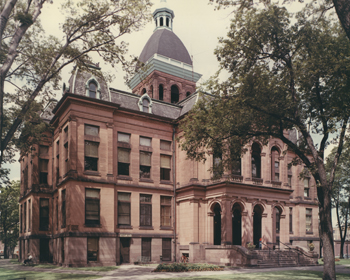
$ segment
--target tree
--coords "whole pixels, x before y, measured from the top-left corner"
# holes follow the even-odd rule
[[[230,162],[245,151],[245,147],[255,138],[265,143],[272,137],[280,139],[297,155],[292,164],[304,164],[315,179],[319,204],[320,234],[324,250],[324,272],[323,279],[335,279],[333,234],[331,219],[331,196],[335,170],[342,151],[344,139],[350,116],[349,104],[350,76],[350,44],[340,26],[335,22],[324,17],[308,17],[313,11],[308,9],[298,14],[293,21],[286,9],[273,5],[266,5],[262,9],[252,8],[247,11],[237,11],[232,21],[230,31],[225,39],[221,38],[216,53],[222,68],[229,72],[230,76],[226,81],[220,82],[217,76],[207,83],[207,89],[213,93],[213,98],[203,98],[184,119],[181,126],[184,132],[181,144],[190,159],[203,160],[210,151],[219,152],[227,157],[221,164],[230,170]],[[337,150],[334,156],[329,178],[327,179],[324,158],[324,153],[327,146],[332,139],[337,145]],[[286,132],[295,128],[301,135],[300,141],[296,143],[289,139]]]
[[[338,16],[340,22],[349,40],[350,38],[350,2],[346,0],[324,0],[320,6],[319,12],[324,13],[325,11],[330,10],[334,8]],[[249,0],[250,1],[244,0],[209,0],[210,2],[214,2],[218,4],[217,8],[236,6],[240,9],[250,8],[255,1]],[[256,2],[265,2],[269,3],[271,0],[260,0]],[[283,2],[292,2],[296,0],[286,0]],[[303,0],[299,0],[297,1],[303,3]],[[316,0],[313,1],[317,3]]]
[[[0,241],[4,243],[4,258],[9,258],[9,249],[13,251],[16,246],[18,241],[19,229],[18,230],[19,222],[19,213],[18,202],[20,194],[20,181],[12,181],[11,184],[4,187],[0,187]]]
[[[341,245],[340,248],[340,258],[344,258],[344,244],[345,244],[348,227],[350,223],[350,180],[349,176],[350,168],[350,142],[346,141],[344,145],[342,154],[339,160],[338,166],[335,172],[335,177],[333,187],[332,198],[333,206],[336,210],[337,222],[338,229],[339,229]],[[336,152],[336,148],[335,147],[327,158],[326,170],[329,176],[333,163],[332,160]]]
[[[1,15],[0,28],[0,162],[0,169],[2,163],[12,159],[14,139],[19,135],[24,120],[31,120],[32,112],[39,112],[31,110],[34,100],[38,99],[37,104],[46,104],[53,95],[52,90],[57,89],[61,70],[68,65],[74,63],[81,68],[87,67],[92,61],[91,54],[98,54],[107,62],[114,67],[118,63],[122,64],[125,70],[130,69],[130,62],[126,61],[127,44],[121,40],[122,35],[138,30],[150,19],[149,9],[151,5],[149,0],[105,0],[91,1],[87,0],[71,1],[65,1],[62,5],[62,10],[66,16],[65,21],[61,27],[64,37],[60,38],[45,35],[40,25],[40,15],[44,5],[48,5],[47,0],[7,0],[0,2]],[[10,84],[15,88],[14,92],[4,91]],[[10,104],[8,107],[3,104]]]

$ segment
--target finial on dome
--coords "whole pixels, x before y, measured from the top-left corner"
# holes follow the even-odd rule
[[[159,4],[155,6],[155,10],[153,13],[154,20],[155,22],[156,28],[155,30],[159,29],[164,28],[168,29],[172,31],[173,23],[173,19],[175,16],[173,11],[169,6],[167,2],[167,0],[160,0]]]

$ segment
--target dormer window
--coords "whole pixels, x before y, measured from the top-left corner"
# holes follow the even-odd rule
[[[152,113],[152,101],[150,97],[149,97],[147,93],[144,93],[139,100],[138,104],[139,106],[140,111],[147,113]]]
[[[89,97],[94,98],[96,98],[96,95],[97,87],[95,82],[90,82],[89,85]]]
[[[146,99],[143,99],[143,112],[147,112],[148,114],[149,110],[149,103],[148,99],[144,98]]]
[[[95,77],[91,77],[86,83],[86,96],[93,98],[100,99],[100,96],[101,90],[100,86]]]

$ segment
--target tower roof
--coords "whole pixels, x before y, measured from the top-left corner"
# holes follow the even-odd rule
[[[167,29],[157,29],[153,34],[148,41],[142,51],[139,60],[144,63],[145,63],[155,54],[161,55],[170,58],[187,64],[192,65],[192,61],[190,56],[186,48],[180,39],[176,35],[176,34],[171,31]]]

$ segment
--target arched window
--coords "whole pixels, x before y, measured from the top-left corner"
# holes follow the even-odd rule
[[[95,82],[93,81],[92,80],[89,84],[89,97],[94,98],[96,98],[97,86]]]
[[[149,110],[149,100],[146,98],[144,98],[143,101],[143,112],[147,112],[148,114]]]
[[[188,92],[186,93],[186,97],[190,96],[190,94],[192,93]]]
[[[252,146],[252,155],[251,159],[252,167],[252,177],[255,178],[261,178],[261,150],[259,144],[255,142]]]
[[[280,181],[280,169],[279,154],[279,150],[275,147],[274,146],[271,150],[271,180],[274,181]]]
[[[159,100],[163,101],[163,85],[159,85]]]
[[[253,213],[253,244],[257,245],[256,246],[256,248],[259,248],[259,242],[262,236],[262,220],[263,208],[262,206],[257,204],[257,205],[254,206]]]
[[[169,27],[169,18],[167,16],[166,21],[166,26]]]
[[[179,90],[177,86],[176,85],[172,85],[174,86],[171,86],[171,103],[175,103],[179,102]]]
[[[214,245],[221,245],[221,208],[219,203],[216,203],[213,209],[214,215]]]
[[[151,85],[150,90],[150,97],[153,98],[153,85]]]
[[[161,17],[160,20],[160,26],[163,26],[163,17]]]
[[[143,87],[142,94],[142,95],[146,93],[147,92],[145,87],[144,89]]]

